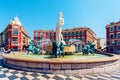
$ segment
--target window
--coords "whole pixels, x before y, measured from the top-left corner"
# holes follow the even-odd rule
[[[114,31],[114,27],[110,27],[109,30],[109,32],[113,32]]]
[[[40,38],[36,37],[36,41],[39,41],[39,39]]]
[[[76,32],[74,32],[74,36],[76,36]]]
[[[66,41],[67,42],[70,40],[67,38]]]
[[[37,38],[39,34],[39,33],[37,31],[36,36]]]
[[[66,32],[66,36],[68,36],[68,32]]]
[[[40,41],[42,41],[42,37],[40,37]]]
[[[80,37],[77,39],[80,40]]]
[[[120,48],[117,48],[116,51],[118,53],[120,53]]]
[[[13,34],[18,35],[18,29],[14,29],[13,32]]]
[[[70,32],[70,36],[72,36],[72,32]]]
[[[18,38],[12,38],[12,44],[18,44]]]
[[[109,38],[112,39],[114,38],[114,34],[110,34]]]
[[[86,38],[82,37],[81,40],[84,41],[85,39]]]
[[[117,33],[116,37],[119,38],[120,38],[120,33]]]
[[[120,41],[117,41],[117,45],[120,45]]]
[[[48,33],[48,38],[50,38],[50,33]]]
[[[80,32],[78,32],[78,36],[80,36]]]
[[[82,31],[82,35],[86,34],[84,33],[86,32]]]
[[[109,44],[111,47],[113,44],[113,42],[110,41]]]
[[[120,30],[120,26],[117,26],[117,30]]]

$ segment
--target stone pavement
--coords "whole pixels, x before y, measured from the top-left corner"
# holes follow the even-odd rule
[[[120,80],[120,69],[118,70],[116,70],[110,73],[99,74],[89,75],[65,75],[51,74],[38,73],[32,72],[21,71],[19,70],[9,69],[2,66],[2,58],[0,58],[0,80]]]

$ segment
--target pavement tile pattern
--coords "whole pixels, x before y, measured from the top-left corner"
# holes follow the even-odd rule
[[[42,73],[30,72],[18,70],[16,70],[4,67],[2,64],[2,60],[3,61],[0,55],[0,80],[120,80],[120,69],[118,70],[116,70],[110,73],[97,74],[91,75],[67,75],[53,74],[48,74]]]
[[[42,73],[30,72],[18,70],[11,69],[7,68],[2,65],[2,58],[0,61],[0,80],[120,80],[120,70],[116,70],[110,73],[99,74],[89,75],[67,75],[53,74],[46,74]]]

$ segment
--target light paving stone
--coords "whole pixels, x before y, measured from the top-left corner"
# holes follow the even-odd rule
[[[16,70],[20,73],[24,72],[25,71]],[[9,69],[9,71],[10,71],[10,70]]]
[[[25,77],[32,80],[33,78],[34,80],[34,77],[29,75],[26,75]]]
[[[85,78],[81,79],[84,80],[89,80],[91,79]]]
[[[85,69],[81,69],[80,71],[79,69],[79,75],[84,74],[86,74],[86,70]]]
[[[104,71],[107,72],[111,72],[113,69],[113,67],[111,66],[107,67],[104,67]]]
[[[71,78],[73,80],[80,80],[80,79],[72,76],[68,77]]]
[[[64,75],[56,75],[59,77],[64,78],[68,78]]]
[[[28,74],[33,74],[33,72],[25,72]]]
[[[14,74],[19,77],[23,77],[25,75],[23,75],[19,73],[20,74]]]
[[[93,71],[94,69],[94,74],[99,73],[103,73],[104,72],[104,68],[94,68]]]
[[[8,68],[5,68],[1,69],[1,71],[5,71],[9,69]],[[14,69],[14,71],[15,71],[15,70]]]
[[[16,80],[22,80],[19,78],[15,78],[17,79],[13,79]]]
[[[1,72],[0,70],[0,74],[3,74],[2,70]]]
[[[54,77],[56,75],[54,74],[46,74],[50,77]]]
[[[97,76],[97,79],[102,80],[110,80],[112,79],[100,76]]]
[[[9,80],[9,78],[5,77],[6,78],[1,78],[0,80]]]
[[[51,79],[47,79],[50,80],[55,80],[57,79],[49,78]]]
[[[65,70],[65,74],[72,75],[78,75],[79,74],[79,70]]]
[[[41,76],[36,77],[41,80],[47,80],[47,79]]]
[[[94,72],[94,70],[92,69],[87,69],[85,70],[86,74],[93,74]]]
[[[97,77],[89,75],[85,75],[85,77],[90,79],[93,80],[97,80]]]
[[[12,76],[14,74],[10,73],[5,73],[6,76]]]

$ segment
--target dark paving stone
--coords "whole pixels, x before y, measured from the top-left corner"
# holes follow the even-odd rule
[[[70,78],[65,78],[65,80],[73,80]]]
[[[100,75],[98,75],[106,78],[110,78],[111,76]]]
[[[45,73],[44,75],[40,75],[43,77],[47,79],[51,78],[47,75]]]
[[[63,78],[56,76],[55,76],[51,78],[54,78],[52,79],[59,80],[65,80]]]
[[[21,77],[20,80],[29,80],[29,79],[25,77]]]
[[[34,77],[38,77],[39,75],[35,73],[31,74],[30,75]]]
[[[37,78],[33,78],[35,79],[31,79],[34,80],[41,80]]]
[[[2,78],[7,77],[5,74],[0,74],[0,78]]]
[[[10,72],[8,71],[10,70],[6,70],[2,72],[7,73]]]
[[[107,80],[102,78],[101,78],[97,78],[97,80]]]
[[[25,76],[27,75],[29,75],[25,72],[20,73]]]
[[[96,79],[88,77],[86,77],[87,79],[92,80],[96,80]]]
[[[111,76],[112,78],[116,78],[116,79],[120,80],[120,76]]]
[[[10,80],[15,80],[13,79],[19,78],[17,76],[13,75],[8,77]]]
[[[84,78],[81,76],[73,76],[80,79]]]
[[[18,74],[20,72],[17,71],[15,71],[10,73],[14,74]]]

